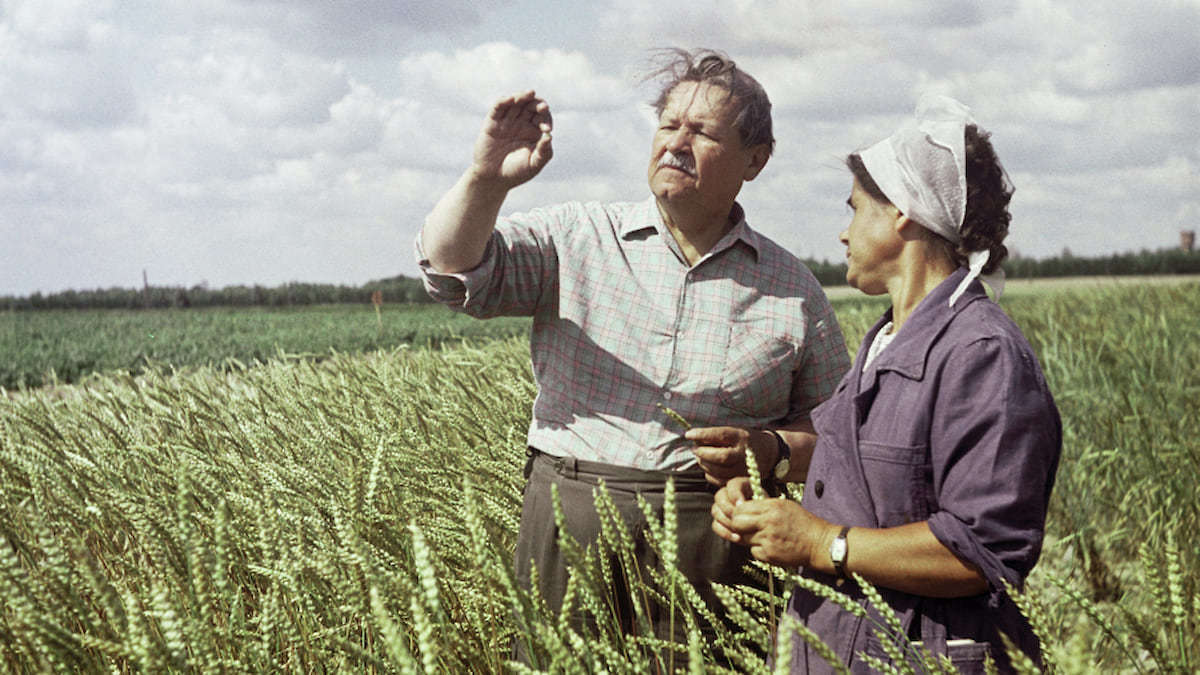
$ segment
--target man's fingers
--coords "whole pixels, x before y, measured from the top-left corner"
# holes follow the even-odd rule
[[[721,478],[710,473],[706,471],[705,476],[706,481],[712,485],[719,487],[723,487],[727,483],[727,479]]]
[[[723,459],[714,460],[698,457],[698,462],[701,469],[710,474],[726,479],[739,475],[737,464]]]
[[[492,119],[498,121],[503,121],[506,119],[510,119],[522,109],[519,101],[522,94],[514,94],[499,99],[494,103],[491,112]]]
[[[532,159],[532,164],[536,167],[542,167],[546,165],[553,156],[553,150],[550,133],[545,132],[537,143],[534,149]]]
[[[536,96],[534,90],[530,89],[522,92],[515,93],[501,101],[508,102],[519,109],[523,107],[531,101],[535,100]]]
[[[516,103],[507,110],[502,121],[506,125],[512,127],[521,128],[533,126],[535,113],[531,110],[529,102],[522,103]]]
[[[742,452],[733,448],[721,447],[701,446],[693,450],[700,466],[711,484],[723,485],[729,480],[745,474],[745,458]]]
[[[529,90],[499,99],[494,103],[490,116],[493,121],[499,124],[516,124],[536,126],[541,131],[547,131],[546,126],[552,126],[548,103],[542,99],[538,98],[533,90]]]
[[[730,446],[738,444],[743,438],[744,430],[734,427],[697,427],[687,431],[684,437],[695,442],[699,445]]]
[[[701,463],[706,463],[716,465],[727,465],[732,466],[737,465],[744,461],[743,452],[731,447],[725,446],[698,446],[692,450]]]
[[[704,471],[707,481],[712,484],[721,487],[725,485],[732,479],[742,474],[734,468],[716,464],[710,464],[700,461],[699,466]]]

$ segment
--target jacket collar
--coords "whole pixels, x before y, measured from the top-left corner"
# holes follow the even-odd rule
[[[982,285],[976,278],[968,287],[953,307],[949,307],[949,298],[968,271],[965,267],[960,267],[941,283],[920,302],[889,346],[878,355],[873,366],[864,377],[871,381],[863,381],[864,387],[874,386],[874,371],[891,370],[918,381],[923,378],[932,346],[956,315],[974,302],[989,299]],[[876,333],[888,322],[892,320],[893,309],[889,309],[868,333],[854,363],[860,364]]]

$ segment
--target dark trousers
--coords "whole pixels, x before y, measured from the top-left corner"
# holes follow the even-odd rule
[[[711,509],[716,488],[706,481],[702,472],[672,473],[640,470],[557,457],[533,451],[526,471],[528,478],[515,555],[515,564],[519,581],[529,589],[532,568],[536,566],[539,590],[552,612],[560,611],[567,585],[567,561],[559,546],[550,486],[557,486],[569,535],[584,548],[596,546],[601,532],[601,520],[596,512],[593,492],[602,479],[616,508],[629,529],[640,574],[644,580],[650,580],[646,571],[662,564],[648,542],[646,517],[637,502],[638,494],[650,504],[653,518],[662,523],[664,495],[668,476],[674,477],[677,518],[678,566],[717,616],[722,616],[721,606],[711,591],[710,582],[762,586],[741,571],[750,558],[747,549],[722,540],[711,530]],[[668,637],[672,632],[667,626],[673,623],[675,638],[684,638],[681,619],[648,598],[619,574],[619,560],[613,559],[607,569],[613,570],[614,608],[626,633],[633,628],[632,602],[642,603],[658,637]],[[577,614],[581,611],[579,602],[573,603]]]

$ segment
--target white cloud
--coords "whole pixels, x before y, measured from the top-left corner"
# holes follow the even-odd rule
[[[988,114],[998,119],[1020,120],[1031,131],[1037,126],[1044,125],[1050,128],[1085,125],[1092,116],[1093,108],[1089,101],[1081,97],[1058,91],[1049,80],[1031,81],[1022,88],[1017,88],[1009,75],[1002,75],[988,86],[980,87],[981,91],[991,91],[976,101],[976,108],[986,108]]]
[[[404,57],[398,66],[404,86],[452,106],[465,105],[486,111],[497,98],[532,88],[548,100],[557,102],[559,107],[574,109],[605,109],[627,105],[630,94],[628,86],[615,76],[596,72],[586,55],[579,52],[556,49],[538,50],[523,49],[507,42],[493,42],[451,52],[425,52]]]
[[[105,16],[109,3],[46,2],[10,2],[6,4],[0,26],[0,101],[7,116],[44,119],[57,125],[74,126],[119,124],[128,119],[136,109],[136,99],[126,64],[119,56],[117,36]]]
[[[1100,93],[1175,85],[1196,85],[1200,80],[1200,13],[1200,5],[1192,0],[1158,0],[1150,2],[1134,3],[1106,0],[1095,5],[1075,5],[1074,10],[1077,32],[1070,40],[1075,47],[1057,66],[1060,84],[1067,88]]]
[[[100,0],[6,0],[3,4],[3,14],[8,17],[5,25],[22,38],[45,47],[66,50],[84,50],[92,43],[106,34],[110,28],[105,16],[111,11],[112,2]]]
[[[386,146],[389,156],[421,166],[437,167],[455,176],[468,165],[472,145],[487,112],[497,98],[532,88],[549,103],[554,121],[555,157],[539,179],[515,196],[505,211],[523,203],[531,206],[548,201],[592,197],[640,199],[644,193],[644,169],[652,126],[643,117],[634,87],[619,76],[598,72],[591,60],[582,53],[557,50],[521,49],[512,44],[495,42],[449,52],[424,52],[407,57],[398,65],[405,93],[417,100],[405,106],[399,117],[390,124]],[[582,186],[580,190],[564,192],[555,188],[559,180]],[[634,194],[627,194],[631,175],[643,188]],[[422,207],[432,208],[433,198],[426,198]]]
[[[340,64],[304,54],[282,50],[257,33],[221,31],[182,42],[170,41],[171,53],[158,65],[154,74],[156,102],[175,103],[182,97],[204,101],[238,124],[267,127],[278,125],[319,123],[328,119],[330,106],[343,97],[349,88],[345,68]]]
[[[405,43],[423,35],[453,36],[479,26],[491,12],[505,4],[498,0],[440,0],[436,2],[419,2],[412,0],[356,0],[352,2],[330,2],[326,0],[233,0],[221,13],[231,22],[249,22],[271,35],[282,45],[331,57],[370,57],[382,53],[397,54]]]
[[[887,59],[885,54],[871,49],[855,48],[822,51],[798,56],[778,56],[762,59],[744,59],[744,68],[762,83],[771,98],[778,115],[798,114],[809,119],[831,119],[852,120],[859,116],[893,112],[905,112],[916,100],[912,89],[921,76],[911,65]]]
[[[675,11],[635,0],[617,0],[608,4],[601,18],[602,34],[621,34],[625,42],[638,49],[657,46],[705,47],[723,49],[737,60],[740,54],[801,55],[832,49],[856,48],[863,46],[909,45],[935,42],[946,31],[977,27],[1009,16],[1016,11],[1016,0],[973,3],[945,0],[916,3],[898,3],[885,0],[847,0],[835,3],[797,3],[791,0],[740,0],[732,3],[713,0],[690,3],[687,11]]]
[[[280,283],[291,279],[355,282],[414,271],[409,244],[426,212],[466,165],[486,110],[497,97],[533,87],[550,102],[555,118],[555,159],[537,180],[511,194],[505,212],[568,199],[642,199],[651,128],[642,104],[651,94],[636,84],[652,47],[678,45],[722,48],[762,82],[774,100],[777,151],[763,175],[742,191],[752,223],[797,253],[837,259],[842,253],[835,235],[846,222],[844,154],[891,132],[925,90],[944,91],[967,102],[988,129],[1018,188],[1012,240],[1028,256],[1174,245],[1179,228],[1196,221],[1200,140],[1193,118],[1200,107],[1199,5],[1192,0],[1165,0],[1136,4],[1113,0],[894,3],[880,0],[801,4],[782,0],[700,0],[686,11],[630,0],[546,7],[540,3],[454,0],[437,4],[375,0],[349,5],[312,0],[101,1],[0,0],[0,294],[138,283],[144,266],[155,283]]]

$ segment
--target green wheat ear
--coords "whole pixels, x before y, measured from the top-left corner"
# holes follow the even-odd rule
[[[1039,598],[1028,587],[1022,592],[1005,579],[1001,579],[1006,593],[1029,623],[1040,645],[1042,659],[1046,672],[1055,672],[1058,667],[1053,655],[1048,648],[1051,643],[1049,639],[1050,635],[1046,627],[1049,623],[1046,610]]]
[[[656,403],[656,406],[662,410],[677,423],[686,430],[691,429],[692,425],[682,416],[671,408],[660,403]]]
[[[767,499],[768,496],[763,486],[762,474],[758,462],[758,458],[756,452],[751,448],[747,448],[745,455],[748,477],[749,477],[752,491],[753,499]]]

